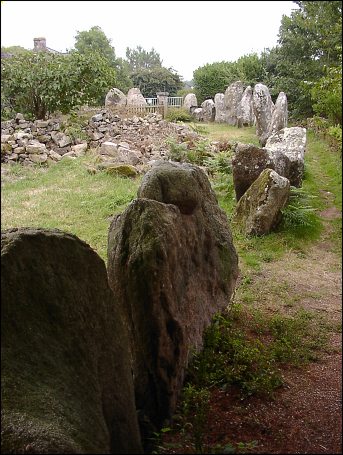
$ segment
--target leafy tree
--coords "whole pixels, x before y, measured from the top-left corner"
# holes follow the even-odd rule
[[[31,52],[31,51],[26,49],[21,46],[10,46],[8,47],[1,47],[1,54],[9,54],[13,56]]]
[[[238,76],[238,80],[242,81],[244,85],[249,86],[247,85],[253,86],[257,83],[264,81],[265,75],[262,59],[258,55],[257,53],[250,53],[252,54],[245,55],[237,60],[235,64]]]
[[[130,69],[128,64],[124,59],[116,57],[115,50],[111,44],[111,40],[107,38],[102,29],[98,26],[93,26],[89,31],[78,31],[76,37],[75,48],[78,53],[85,55],[91,53],[91,54],[98,53],[108,61],[108,65],[116,71],[116,87],[125,93],[133,86],[130,77]]]
[[[99,53],[108,60],[109,64],[114,65],[116,60],[115,51],[111,44],[111,40],[107,38],[105,34],[99,26],[94,26],[88,31],[78,31],[76,36],[75,47],[78,53],[82,54],[98,52]]]
[[[162,67],[156,67],[149,69],[141,69],[131,75],[131,77],[134,87],[138,87],[142,93],[146,97],[155,97],[157,92],[164,91],[168,92],[170,96],[175,96],[177,92],[183,85],[179,75],[175,72],[173,70]]]
[[[150,51],[144,50],[141,46],[137,46],[135,50],[128,47],[126,49],[126,56],[131,72],[135,73],[143,69],[150,69],[158,67],[162,67],[162,61],[159,55],[153,47]]]
[[[33,116],[41,120],[55,111],[66,113],[83,104],[96,105],[100,96],[104,97],[106,93],[115,83],[115,70],[109,67],[106,60],[97,53],[82,54],[75,52],[66,55],[54,54],[46,52],[31,53],[1,60],[2,74],[1,83],[2,93],[4,98],[14,111]]]
[[[312,115],[313,111],[310,88],[312,83],[325,76],[325,67],[337,66],[339,61],[341,37],[342,33],[342,1],[295,1],[299,8],[291,13],[291,17],[283,16],[279,32],[279,47],[278,52],[279,58],[276,66],[277,84],[279,88],[287,93],[290,109],[295,117],[307,117]]]
[[[201,104],[205,99],[214,98],[216,93],[223,93],[231,83],[239,79],[239,74],[237,70],[237,66],[234,63],[222,61],[223,62],[217,62],[200,67],[194,71],[193,76],[195,92],[197,96],[198,103]]]

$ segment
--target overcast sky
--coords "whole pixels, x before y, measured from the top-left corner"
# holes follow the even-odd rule
[[[48,47],[62,52],[74,47],[76,32],[87,30],[94,26],[100,26],[115,48],[116,56],[125,58],[126,47],[134,48],[139,45],[149,52],[153,47],[159,54],[165,67],[171,67],[186,80],[191,80],[195,69],[208,63],[223,61],[235,61],[241,56],[253,52],[260,53],[263,49],[275,46],[282,16],[289,15],[297,6],[291,1],[80,1],[14,1],[6,0],[1,3],[1,45],[6,47],[16,45],[29,49],[33,49],[33,37],[45,37]]]

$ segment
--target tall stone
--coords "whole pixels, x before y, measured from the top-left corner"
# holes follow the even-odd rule
[[[139,88],[132,88],[128,91],[127,98],[127,105],[139,106],[142,105],[147,105],[146,101],[141,92]]]
[[[268,137],[268,133],[269,127],[274,109],[274,104],[271,98],[268,87],[263,84],[259,83],[255,85],[253,93],[253,108],[254,114],[256,118],[256,133],[259,139],[260,144],[263,146],[265,145]]]
[[[205,122],[213,122],[215,118],[215,104],[213,100],[211,99],[207,99],[209,100],[205,100],[201,105],[202,111],[202,120]]]
[[[243,85],[241,81],[237,81],[228,86],[224,94],[224,101],[226,122],[230,125],[236,126],[238,122],[238,107],[243,95]]]
[[[274,109],[269,126],[268,131],[268,138],[272,134],[282,129],[287,127],[288,119],[288,106],[286,94],[284,92],[280,92],[276,101]]]
[[[159,162],[144,176],[137,197],[123,213],[115,217],[110,226],[108,242],[108,268],[109,282],[118,301],[122,302],[130,334],[133,353],[133,368],[137,407],[141,412],[141,420],[150,422],[158,428],[174,411],[183,383],[185,371],[193,352],[199,351],[203,342],[203,333],[216,312],[226,309],[234,289],[238,273],[238,261],[226,215],[219,207],[207,176],[198,166],[168,162]]]
[[[215,108],[215,122],[218,123],[225,123],[226,116],[225,115],[224,95],[223,93],[217,93],[214,98]]]
[[[188,93],[185,97],[183,102],[183,106],[188,112],[193,113],[193,112],[198,106],[198,104],[196,96],[194,93]]]
[[[237,124],[239,127],[246,126],[253,126],[255,117],[253,110],[253,92],[251,86],[247,86],[245,90],[242,97],[237,109]]]
[[[116,88],[112,88],[107,94],[105,98],[105,107],[125,106],[127,101],[127,98],[125,94],[120,90]]]
[[[1,355],[2,429],[1,448],[3,453],[142,453],[138,424],[134,401],[134,392],[130,364],[130,351],[127,334],[120,308],[108,285],[106,268],[102,259],[84,242],[73,235],[56,230],[24,228],[3,231],[1,241],[1,295],[2,299],[1,320]]]

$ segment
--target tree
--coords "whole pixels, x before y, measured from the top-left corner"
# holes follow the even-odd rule
[[[120,89],[121,91],[126,92],[133,86],[130,77],[130,69],[128,63],[121,58],[116,58],[115,49],[111,44],[111,40],[107,38],[102,29],[98,26],[93,26],[89,31],[78,31],[76,36],[75,47],[78,53],[85,55],[90,53],[92,54],[97,53],[107,60],[109,66],[115,70],[116,74],[116,88]]]
[[[231,83],[239,79],[239,76],[236,65],[234,63],[222,61],[204,65],[203,67],[200,67],[194,71],[193,76],[195,92],[199,103],[201,103],[206,99],[212,98],[213,99],[216,93],[223,93]]]
[[[170,69],[162,67],[155,67],[150,69],[141,69],[131,75],[131,77],[134,87],[138,87],[142,93],[146,97],[156,97],[156,93],[159,92],[164,91],[168,92],[170,96],[175,96],[178,90],[182,88],[183,84],[178,74]]]
[[[41,119],[56,111],[67,113],[83,104],[97,105],[100,96],[104,100],[105,94],[116,82],[114,69],[109,66],[107,61],[96,52],[83,55],[77,52],[73,52],[67,55],[54,54],[46,52],[32,53],[5,59],[1,62],[2,76],[1,80],[2,96],[14,111],[29,115]]]
[[[156,52],[154,48],[149,51],[144,50],[141,46],[137,46],[135,50],[128,47],[126,49],[126,56],[131,72],[135,73],[143,69],[150,69],[158,67],[162,67],[162,60],[160,59],[160,55]]]
[[[75,47],[78,53],[83,54],[98,52],[102,56],[107,59],[110,65],[114,66],[116,60],[115,51],[111,44],[111,40],[107,38],[105,34],[99,26],[94,26],[88,31],[78,31],[76,36]]]
[[[294,1],[300,8],[292,12],[290,17],[283,16],[279,32],[278,47],[279,59],[276,68],[278,87],[287,93],[290,109],[295,117],[307,117],[313,115],[313,108],[310,90],[312,83],[325,76],[325,67],[337,66],[339,62],[340,51],[339,46],[341,42],[342,30],[342,1]]]

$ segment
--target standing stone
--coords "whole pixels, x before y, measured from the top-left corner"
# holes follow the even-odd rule
[[[127,98],[127,105],[139,106],[143,105],[147,105],[146,101],[141,92],[139,88],[132,88],[128,91]]]
[[[253,95],[253,109],[256,119],[256,133],[259,139],[260,144],[263,146],[265,145],[268,137],[268,133],[269,127],[271,121],[274,108],[274,104],[271,98],[268,87],[263,84],[259,83],[255,85]]]
[[[247,86],[243,94],[242,98],[238,106],[237,113],[237,124],[239,127],[246,126],[253,126],[255,117],[253,110],[253,92],[251,86]]]
[[[194,109],[193,113],[192,113],[194,117],[197,121],[203,121],[203,109],[201,108],[197,108],[195,109]]]
[[[187,109],[188,112],[193,113],[194,109],[198,108],[198,104],[196,96],[194,93],[190,93],[186,95],[183,102],[183,108]]]
[[[279,175],[273,169],[265,169],[241,198],[238,203],[232,218],[232,223],[237,225],[239,229],[247,235],[262,235],[267,234],[278,224],[281,219],[281,211],[288,201],[290,189],[290,183],[288,179]]]
[[[137,197],[123,213],[114,218],[109,229],[108,248],[108,270],[109,282],[118,301],[122,303],[130,333],[133,352],[133,369],[137,407],[141,412],[142,419],[160,428],[166,418],[170,417],[175,409],[183,383],[185,371],[193,351],[199,351],[203,342],[203,333],[216,312],[226,309],[234,289],[238,273],[238,261],[226,215],[220,208],[207,176],[198,166],[168,162],[159,162],[144,176]]]
[[[1,361],[2,425],[1,452],[6,453],[142,453],[130,365],[130,349],[120,307],[108,285],[106,268],[102,259],[84,242],[73,235],[57,230],[26,228],[15,228],[3,232],[1,240],[1,295],[2,299],[1,318]]]
[[[268,130],[268,138],[272,134],[282,129],[287,127],[288,119],[288,115],[287,98],[284,92],[280,92],[276,101],[274,109]]]
[[[226,122],[230,125],[236,126],[238,122],[237,115],[238,117],[238,107],[243,95],[243,85],[241,81],[237,81],[228,86],[224,94],[224,101]]]
[[[209,100],[205,100],[201,105],[202,111],[202,117],[204,122],[213,122],[215,118],[215,105],[213,100],[211,99],[207,99]]]
[[[220,123],[225,123],[225,111],[224,98],[224,94],[222,93],[217,93],[214,98],[215,108],[215,122]]]
[[[304,156],[306,148],[306,129],[301,127],[293,127],[289,128],[285,128],[271,135],[268,139],[265,148],[272,154],[281,153],[289,159],[290,163],[289,173],[288,177],[292,186],[301,187],[304,173]]]
[[[106,108],[110,107],[121,106],[125,106],[127,101],[127,97],[126,96],[123,92],[116,88],[112,88],[107,94],[105,98],[105,106]]]

